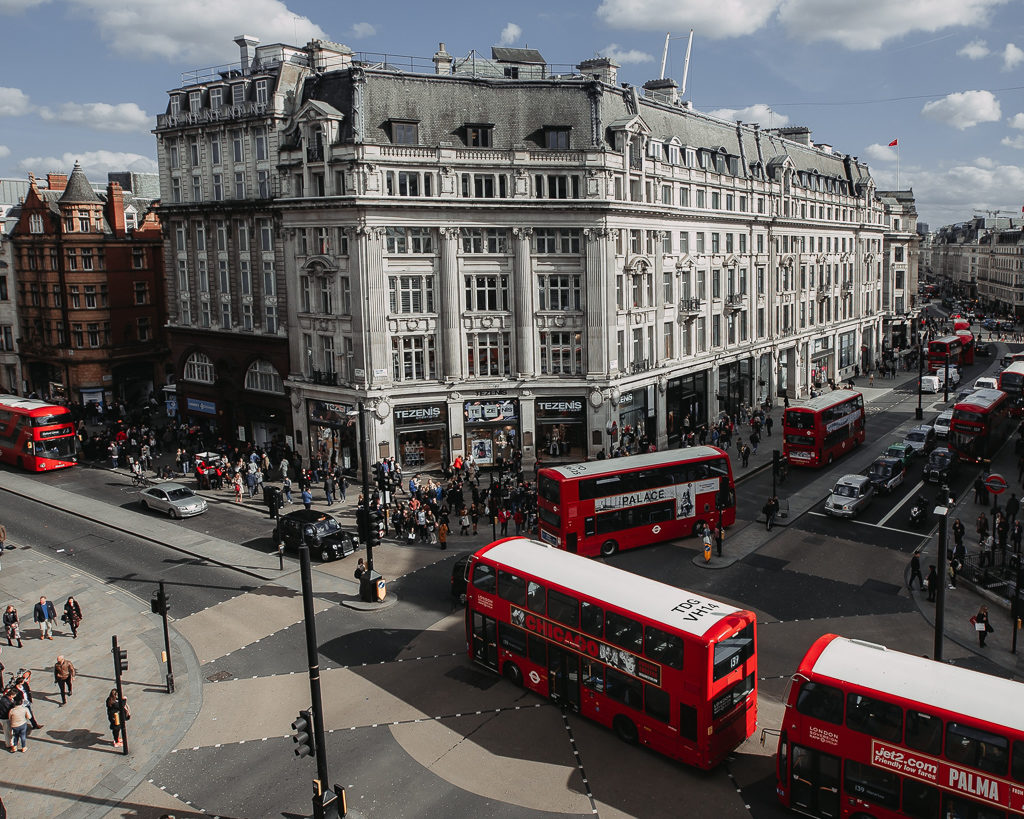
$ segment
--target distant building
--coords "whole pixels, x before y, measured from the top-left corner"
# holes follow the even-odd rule
[[[886,229],[884,239],[882,308],[884,337],[889,346],[905,349],[917,343],[916,318],[920,312],[917,297],[920,255],[916,205],[912,190],[877,191],[876,195],[885,208]]]
[[[659,448],[678,445],[683,432],[749,405],[807,395],[811,387],[854,375],[884,355],[912,306],[913,199],[908,191],[879,198],[867,165],[812,141],[809,128],[766,129],[702,116],[678,98],[674,82],[659,79],[639,89],[618,84],[616,64],[602,57],[555,69],[534,49],[501,49],[456,59],[441,45],[432,58],[393,63],[318,40],[300,48],[239,37],[239,68],[195,72],[171,97],[157,123],[172,342],[181,407],[194,418],[207,418],[226,436],[291,435],[299,452],[356,466],[359,446],[352,418],[359,403],[369,409],[369,457],[395,456],[408,468],[430,467],[470,451],[485,466],[522,449],[524,463],[581,460],[621,445],[625,434]],[[904,248],[889,263],[888,236]]]
[[[17,310],[17,298],[13,246],[7,233],[16,222],[16,217],[12,217],[28,189],[27,180],[0,179],[0,392],[21,394],[23,388],[20,359],[18,355],[17,342],[20,337]]]
[[[931,235],[928,243],[928,258],[933,277],[943,284],[946,291],[971,299],[978,299],[984,311],[1024,316],[1024,218],[1014,217],[975,216],[970,220],[941,227]]]
[[[46,188],[41,188],[32,176],[11,233],[18,290],[19,350],[27,392],[84,403],[122,400],[131,404],[149,399],[164,381],[166,350],[161,226],[147,200],[127,195],[118,182],[110,182],[102,196],[93,189],[77,162],[71,174],[48,173]]]

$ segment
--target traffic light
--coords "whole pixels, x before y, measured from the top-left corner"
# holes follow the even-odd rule
[[[118,648],[116,654],[117,667],[121,673],[128,671],[127,653],[126,649]]]
[[[780,471],[781,459],[781,452],[778,450],[773,450],[773,474],[778,475]]]
[[[368,542],[371,546],[376,547],[381,545],[384,528],[383,521],[383,515],[381,511],[375,509],[369,511],[367,516]]]
[[[295,733],[292,738],[297,745],[293,753],[299,757],[315,755],[315,742],[312,725],[312,710],[302,710],[295,721],[291,725]]]
[[[369,539],[368,535],[367,518],[366,520],[367,510],[365,506],[361,506],[357,508],[357,517],[356,515],[358,537],[359,541],[364,544],[368,543]]]
[[[169,596],[159,590],[154,593],[151,599],[151,612],[155,614],[166,615],[169,608]]]

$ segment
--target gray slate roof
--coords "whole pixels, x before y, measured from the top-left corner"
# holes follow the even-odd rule
[[[76,162],[65,189],[60,197],[60,201],[66,203],[97,203],[102,201],[92,188],[80,164]]]

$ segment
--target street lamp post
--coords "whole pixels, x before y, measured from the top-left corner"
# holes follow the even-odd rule
[[[318,653],[318,647],[315,627],[310,555],[308,541],[304,536],[299,545],[300,569],[300,576],[304,615],[304,626],[307,655],[315,754],[318,780],[321,784],[321,793],[314,793],[313,801],[314,817],[323,817],[323,802],[322,791],[328,788],[329,773],[327,763],[325,734]]]
[[[919,336],[918,350],[919,366],[918,401],[915,413],[915,417],[918,421],[923,419],[922,394],[924,367],[925,335],[923,331]]]
[[[366,546],[367,553],[366,562],[366,574],[370,575],[373,571],[373,561],[372,538],[369,533],[370,521],[370,489],[368,465],[368,450],[364,403],[361,400],[358,404],[358,414],[360,446],[361,475],[363,502],[362,515],[367,539]]]
[[[937,589],[934,634],[934,644],[933,659],[942,662],[943,655],[944,605],[945,601],[946,579],[947,520],[949,511],[946,505],[935,507],[935,513],[939,519],[938,539],[937,574],[938,589]]]
[[[948,346],[945,354],[944,371],[944,403],[948,403],[949,397],[949,393],[948,389],[949,383],[949,357]]]

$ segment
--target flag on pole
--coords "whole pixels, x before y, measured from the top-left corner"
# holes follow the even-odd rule
[[[888,144],[889,147],[893,147],[898,145],[898,139],[894,139],[889,143]]]

